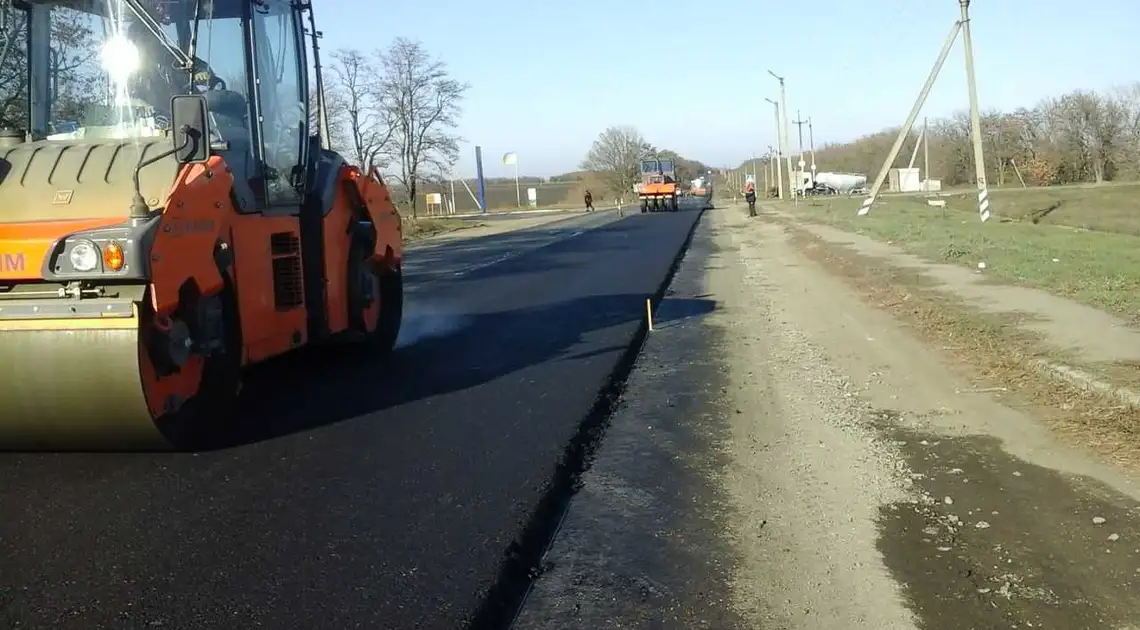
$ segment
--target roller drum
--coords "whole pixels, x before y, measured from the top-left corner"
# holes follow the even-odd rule
[[[96,327],[103,322],[87,320],[95,326],[54,328],[51,321],[39,329],[11,329],[9,321],[0,324],[0,450],[166,450],[172,446],[157,427],[148,407],[140,374],[140,351],[138,318],[117,322],[118,327]]]

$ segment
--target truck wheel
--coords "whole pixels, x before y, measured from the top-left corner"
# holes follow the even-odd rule
[[[641,213],[646,213],[648,210],[648,200],[644,199],[641,200],[640,209]]]

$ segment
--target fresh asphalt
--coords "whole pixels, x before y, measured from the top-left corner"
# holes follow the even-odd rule
[[[514,543],[550,486],[557,463],[641,325],[646,299],[658,289],[699,215],[691,205],[679,213],[640,214],[592,213],[512,234],[412,248],[408,253],[406,323],[399,350],[385,361],[334,360],[334,352],[306,352],[253,372],[243,395],[243,429],[232,444],[198,454],[4,454],[0,463],[0,628],[465,628],[498,584],[504,559],[519,552]]]

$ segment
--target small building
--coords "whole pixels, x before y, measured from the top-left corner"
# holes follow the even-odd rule
[[[911,167],[913,168],[892,168],[889,172],[889,190],[892,192],[920,192],[923,188],[920,176],[920,169]]]

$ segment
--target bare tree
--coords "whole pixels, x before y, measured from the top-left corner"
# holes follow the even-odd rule
[[[632,192],[634,184],[640,181],[640,158],[653,149],[633,126],[612,126],[602,132],[594,142],[580,167],[584,170],[596,172],[610,192],[623,196]]]
[[[100,89],[101,71],[95,61],[99,49],[95,31],[98,24],[97,19],[83,12],[63,7],[56,7],[51,13],[48,79],[52,107],[51,116],[56,119],[81,118],[90,105],[96,102],[105,91]],[[26,102],[28,89],[27,30],[27,13],[9,7],[4,15],[5,19],[0,28],[0,119],[21,128],[26,128],[29,124]]]
[[[330,132],[335,118],[340,124],[340,135],[333,135],[337,138],[344,136],[343,142],[350,160],[366,169],[376,166],[385,166],[382,162],[393,134],[390,109],[379,91],[377,80],[378,68],[365,55],[354,49],[340,49],[332,52],[331,79],[326,87],[326,98],[330,111]]]
[[[378,95],[388,112],[392,126],[391,157],[400,166],[396,178],[406,192],[413,218],[417,216],[417,186],[423,172],[433,170],[446,172],[457,160],[460,137],[454,133],[461,110],[461,102],[469,86],[451,77],[443,61],[433,59],[420,42],[401,37],[396,39],[388,49],[375,53],[382,70]]]
[[[345,105],[342,92],[325,85],[325,105],[327,109],[326,115],[328,122],[331,148],[344,154],[348,139],[347,109]],[[309,124],[313,134],[317,134],[320,127],[320,115],[318,95],[315,88],[310,90],[309,101]]]

